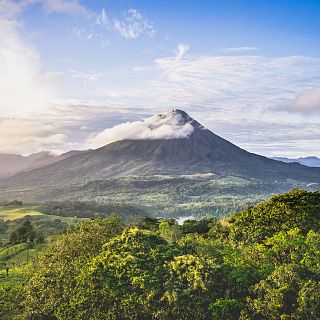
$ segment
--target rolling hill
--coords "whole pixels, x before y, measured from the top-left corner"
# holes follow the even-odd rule
[[[320,159],[314,156],[311,156],[307,157],[292,158],[280,157],[273,157],[272,159],[288,163],[292,163],[294,162],[299,163],[306,166],[313,167],[320,167]]]
[[[65,153],[58,155],[52,153],[48,151],[44,151],[36,153],[31,154],[27,156],[25,156],[18,154],[0,154],[0,178],[6,178],[14,175],[20,172],[23,172],[38,168],[49,165],[67,158],[74,155],[81,153],[82,151],[72,150]]]

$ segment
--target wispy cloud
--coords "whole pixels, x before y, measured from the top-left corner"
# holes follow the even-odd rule
[[[21,13],[21,11],[29,4],[25,1],[20,1],[18,2],[10,0],[0,0],[0,17],[9,18],[13,17]]]
[[[58,132],[58,128],[47,123],[47,124],[40,120],[24,119],[7,119],[1,120],[0,118],[0,129],[1,133],[0,138],[0,152],[7,153],[5,152],[12,153],[16,152],[25,153],[35,152],[45,150],[60,150],[62,144],[66,144],[69,138],[64,134]]]
[[[77,0],[35,0],[32,2],[37,2],[41,3],[45,11],[49,13],[57,12],[60,13],[62,12],[72,14],[77,14],[90,16],[92,13],[83,5]],[[29,0],[24,0],[27,1]],[[30,0],[28,1],[31,2]]]
[[[186,56],[182,59],[177,59],[177,55],[172,57],[165,57],[155,60],[155,67],[161,72],[162,77],[149,83],[152,87],[149,92],[156,92],[157,97],[176,103],[186,105],[200,104],[200,105],[237,110],[252,110],[254,114],[264,112],[270,108],[283,105],[294,99],[298,92],[319,82],[320,59],[300,56],[293,56],[278,58],[268,58],[261,56],[235,55],[198,55]],[[178,48],[178,53],[184,50]]]
[[[116,31],[118,31],[121,36],[128,39],[134,39],[139,37],[142,35],[146,35],[150,37],[154,37],[155,31],[152,21],[148,19],[140,12],[136,9],[130,9],[124,13],[124,17],[120,19],[116,17],[113,21],[114,27]]]
[[[228,52],[242,52],[253,51],[257,51],[260,49],[256,47],[242,46],[244,47],[233,47],[225,48],[221,49],[221,51]]]
[[[110,44],[110,42],[107,38],[105,33],[92,27],[86,28],[87,27],[78,28],[80,27],[75,27],[72,29],[72,33],[77,37],[82,40],[87,41],[96,40],[100,40],[102,45],[105,46]]]
[[[99,25],[105,25],[109,24],[109,19],[107,15],[106,10],[103,8],[101,11],[101,13],[97,15],[96,20],[96,24]]]
[[[79,0],[22,0],[18,1],[10,0],[0,0],[0,16],[10,18],[8,17],[13,17],[19,14],[25,9],[31,6],[40,5],[45,12],[50,14],[51,13],[66,13],[70,14],[83,15],[89,17],[94,14],[85,6],[81,4]]]
[[[309,114],[313,113],[320,112],[320,80],[319,82],[319,86],[306,90],[298,95],[297,96],[292,103],[289,103],[287,107],[284,109],[290,112],[294,112],[304,114]]]
[[[94,70],[70,70],[71,76],[72,78],[83,79],[87,81],[96,81],[102,78],[103,75],[100,73]]]
[[[179,60],[184,57],[185,54],[189,51],[190,47],[190,46],[186,44],[180,43],[178,46],[176,53],[176,60]]]

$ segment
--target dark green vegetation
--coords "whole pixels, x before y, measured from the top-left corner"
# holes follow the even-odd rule
[[[275,194],[286,192],[294,188],[301,188],[309,190],[320,189],[320,184],[308,184],[291,181],[274,183],[243,179],[235,177],[221,177],[211,174],[199,174],[195,175],[173,176],[136,176],[119,177],[62,186],[44,186],[40,188],[36,185],[27,189],[23,188],[15,190],[10,188],[0,192],[2,199],[22,199],[26,202],[44,203],[40,212],[47,214],[61,215],[71,217],[93,217],[116,212],[122,213],[123,218],[128,217],[128,215],[162,217],[192,216],[198,219],[208,216],[219,218],[236,211],[240,211],[251,205],[257,204]]]
[[[0,319],[50,320],[89,319],[188,319],[245,320],[276,319],[315,320],[320,318],[320,191],[312,192],[294,190],[289,193],[273,197],[266,202],[219,221],[212,218],[198,221],[186,221],[180,226],[172,219],[143,218],[139,223],[126,225],[116,216],[86,220],[56,237],[39,252],[36,244],[28,248],[39,253],[32,263],[25,261],[16,273],[10,272],[7,278],[4,267],[1,272]],[[4,248],[0,252],[1,262],[8,261],[26,252],[29,242]],[[4,261],[1,253],[11,248],[14,252]]]
[[[74,219],[61,217],[59,220],[56,216],[47,216],[35,210],[35,207],[26,207],[16,202],[10,202],[3,206],[0,211],[0,320],[13,319],[15,314],[19,320],[22,307],[21,303],[23,300],[24,287],[35,268],[35,262],[38,254],[51,240],[52,236],[62,233],[68,227],[68,223],[75,223]],[[21,205],[18,207],[14,206]]]

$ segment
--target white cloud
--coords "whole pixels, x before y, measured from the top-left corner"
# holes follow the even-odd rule
[[[149,37],[153,37],[155,33],[154,27],[152,22],[146,18],[143,14],[136,9],[129,9],[124,15],[123,19],[114,18],[113,22],[115,30],[119,32],[122,37],[130,39],[134,39],[139,37],[145,34],[149,36]]]
[[[41,111],[47,108],[47,104],[54,96],[57,77],[55,73],[43,72],[41,70],[38,53],[21,40],[17,32],[18,25],[14,22],[2,19],[0,20],[0,106],[2,115],[13,116],[25,115]]]
[[[187,52],[189,51],[190,47],[189,45],[180,43],[178,46],[176,54],[176,60],[179,60],[184,57]]]
[[[70,70],[71,76],[73,78],[86,80],[84,81],[96,81],[102,78],[102,74],[94,70],[86,70],[88,71],[82,70]]]
[[[242,46],[244,47],[234,47],[226,48],[222,49],[222,51],[227,52],[241,52],[252,51],[256,51],[260,50],[256,47]]]
[[[243,55],[239,56],[229,55],[191,55],[178,60],[176,56],[156,59],[154,72],[160,72],[160,76],[147,84],[143,84],[146,92],[151,92],[154,98],[161,99],[163,103],[187,106],[201,105],[205,108],[223,108],[225,112],[231,111],[235,113],[241,110],[247,110],[250,116],[255,116],[259,113],[283,105],[294,99],[297,93],[304,89],[317,84],[320,70],[320,59],[300,56],[292,56],[280,58],[268,58],[261,56],[255,56]],[[184,52],[181,46],[178,52]]]
[[[102,12],[98,15],[97,14],[96,20],[96,24],[101,25],[107,25],[109,22],[109,20],[105,9],[104,8],[100,11]]]
[[[45,12],[50,13],[65,13],[81,15],[88,16],[92,16],[92,14],[89,9],[88,9],[77,0],[22,0],[18,1],[10,0],[0,0],[0,16],[8,18],[10,17],[14,17],[21,13],[25,9],[30,6],[37,5],[41,5]]]
[[[67,136],[61,133],[57,133],[57,129],[51,125],[40,122],[42,121],[22,119],[7,119],[0,121],[0,153],[13,153],[18,151],[21,153],[30,153],[30,151],[37,152],[37,151],[58,149],[67,142]]]
[[[45,11],[49,13],[55,13],[53,12],[59,13],[63,13],[76,14],[90,16],[91,12],[77,0],[38,0],[42,5]]]
[[[3,17],[8,18],[13,17],[19,14],[24,8],[27,4],[26,1],[20,1],[18,2],[10,0],[0,0],[0,17]]]
[[[42,72],[39,55],[37,51],[23,41],[18,33],[20,26],[16,20],[10,19],[3,16],[0,19],[0,122],[0,152],[20,152],[37,151],[48,147],[52,148],[65,142],[66,136],[58,131],[56,127],[50,127],[43,118],[50,110],[51,104],[56,98],[59,76],[59,72]],[[18,14],[17,10],[14,14]]]
[[[310,90],[307,90],[298,95],[291,105],[290,103],[286,109],[290,112],[295,112],[305,114],[311,113],[318,112],[320,111],[320,87],[318,86]]]
[[[102,132],[90,136],[87,141],[89,147],[98,147],[120,140],[129,139],[133,140],[150,139],[152,140],[157,139],[174,139],[188,137],[194,130],[192,125],[188,122],[183,121],[181,115],[174,112],[168,112],[170,113],[156,115],[148,119],[143,121],[129,122],[117,125],[111,128],[103,130]]]
[[[190,47],[186,44],[179,44],[174,54],[156,59],[153,64],[134,67],[135,71],[145,71],[128,73],[121,68],[116,70],[116,74],[111,70],[104,74],[91,70],[74,70],[68,74],[72,82],[79,85],[80,80],[91,84],[87,87],[77,86],[73,99],[87,99],[84,103],[69,103],[62,99],[58,105],[54,104],[60,95],[55,89],[60,76],[55,72],[43,72],[39,54],[19,37],[19,22],[6,20],[18,15],[28,3],[43,4],[48,12],[63,12],[82,15],[84,11],[77,6],[80,1],[72,1],[73,6],[65,6],[66,1],[49,2],[37,0],[16,1],[0,0],[0,74],[0,116],[4,118],[14,118],[18,121],[14,125],[22,131],[16,138],[5,124],[1,125],[0,150],[25,151],[37,151],[43,148],[50,149],[79,147],[91,132],[98,132],[119,122],[139,119],[138,115],[154,114],[159,110],[177,107],[191,111],[196,119],[218,134],[254,152],[280,155],[282,150],[290,150],[290,156],[297,151],[302,156],[305,149],[311,154],[319,155],[318,115],[319,87],[320,59],[298,56],[275,58],[248,55],[249,47],[231,48],[228,54],[187,54]],[[152,36],[154,32],[153,24],[135,9],[130,9],[123,18],[112,21],[114,28],[125,38],[136,38],[142,35]],[[171,126],[150,132],[146,127],[141,135],[141,122],[113,128],[111,134],[108,130],[90,137],[89,141],[97,146],[128,136],[126,129],[132,137],[140,136],[172,136]],[[106,11],[101,11],[99,15],[91,15],[93,27],[81,30],[80,35],[87,39],[100,36],[105,27],[101,23],[107,19]],[[43,132],[49,122],[55,124],[44,137]],[[284,113],[284,106],[291,105],[291,113]],[[314,116],[305,118],[300,114],[312,112]],[[33,118],[38,118],[39,122],[27,122]],[[40,132],[30,132],[32,126]]]
[[[88,41],[96,39],[96,40],[100,40],[104,47],[105,46],[110,44],[110,43],[108,39],[106,39],[105,34],[99,31],[98,31],[94,28],[80,28],[76,27],[72,29],[73,34],[77,36],[79,38],[85,41]]]

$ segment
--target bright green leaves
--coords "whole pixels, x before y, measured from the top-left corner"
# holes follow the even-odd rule
[[[165,262],[172,259],[177,252],[177,250],[171,247],[167,242],[157,235],[149,231],[134,228],[125,230],[122,234],[107,242],[99,254],[95,257],[83,268],[79,277],[74,296],[71,302],[72,311],[67,317],[77,319],[149,319],[154,314],[161,313],[162,304],[161,299],[165,290],[164,285],[166,277]]]
[[[179,319],[207,319],[209,314],[207,306],[222,292],[221,269],[216,263],[214,259],[194,256],[194,255],[189,254],[187,255],[177,256],[171,261],[166,263],[167,276],[167,280],[165,284],[166,290],[163,299],[165,301],[169,304],[170,315],[174,318]]]
[[[309,192],[301,190],[292,190],[291,192],[281,195],[275,196],[263,203],[239,213],[233,215],[231,226],[231,237],[234,241],[255,242],[260,242],[278,232],[285,231],[298,227],[303,233],[307,233],[311,229],[318,231],[320,230],[320,191],[313,192]]]
[[[43,317],[48,318],[64,314],[69,307],[74,288],[76,284],[76,279],[79,274],[82,267],[101,250],[102,246],[113,237],[122,232],[123,228],[120,222],[116,220],[100,219],[88,221],[81,223],[75,228],[71,228],[64,234],[56,238],[39,256],[35,271],[33,273],[26,291],[26,307],[25,311],[26,317]]]

